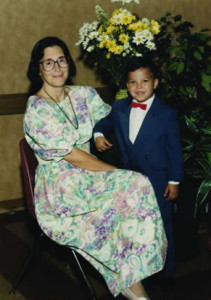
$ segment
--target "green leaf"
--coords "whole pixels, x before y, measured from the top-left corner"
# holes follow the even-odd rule
[[[182,16],[180,15],[176,15],[174,18],[174,20],[175,22],[180,21],[182,20]]]
[[[205,47],[201,46],[198,48],[201,53],[204,53],[204,48]]]
[[[178,62],[172,62],[174,63],[170,63],[168,67],[168,70],[171,71],[176,71],[178,67]]]
[[[176,69],[177,74],[179,74],[183,72],[185,64],[182,62],[181,61],[178,65],[177,70]]]
[[[204,73],[202,73],[202,85],[209,94],[211,91],[211,75],[208,75]]]
[[[202,56],[201,56],[200,52],[196,51],[195,50],[193,54],[194,56],[197,60],[202,60]]]
[[[196,198],[195,212],[195,216],[196,215],[198,211],[202,204],[204,204],[208,205],[208,196],[211,191],[211,179],[206,180],[202,181],[201,185],[199,186],[198,191]]]

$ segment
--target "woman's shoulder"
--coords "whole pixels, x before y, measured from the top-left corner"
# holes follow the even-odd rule
[[[36,95],[33,95],[29,96],[27,103],[26,110],[27,112],[30,108],[30,110],[35,109],[33,110],[38,110],[43,108],[43,106],[46,106],[47,102],[48,101],[46,101],[40,97]]]
[[[96,92],[95,88],[91,87],[92,86],[80,85],[70,85],[72,86],[68,86],[70,90],[74,91],[83,92],[85,91],[90,92]]]

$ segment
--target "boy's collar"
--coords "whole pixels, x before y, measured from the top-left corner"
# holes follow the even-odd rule
[[[140,103],[147,104],[149,107],[151,105],[155,97],[155,94],[153,94],[152,97],[151,97],[146,100]],[[132,99],[132,101],[136,102],[137,103],[139,102],[135,99]]]

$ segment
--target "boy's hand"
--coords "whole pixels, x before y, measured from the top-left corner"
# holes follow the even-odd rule
[[[106,138],[102,136],[99,136],[95,138],[95,145],[98,151],[101,152],[107,150],[112,147],[112,145]]]
[[[177,198],[179,193],[179,184],[168,184],[165,190],[164,196],[166,197],[166,200],[171,201]]]

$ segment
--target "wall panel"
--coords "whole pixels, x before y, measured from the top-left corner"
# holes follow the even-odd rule
[[[77,66],[78,72],[74,82],[77,84],[83,84],[97,87],[101,87],[102,83],[96,79],[93,70],[88,70],[78,58],[80,53],[79,48],[74,45],[78,39],[78,30],[83,23],[95,20],[94,8],[96,4],[101,5],[109,15],[118,6],[118,2],[110,4],[110,0],[33,0],[1,0],[0,9],[0,26],[1,30],[0,39],[0,61],[1,65],[0,80],[0,201],[22,198],[23,194],[20,174],[19,141],[23,137],[22,128],[22,122],[24,109],[26,100],[24,93],[26,93],[28,88],[28,81],[26,76],[26,72],[32,48],[37,40],[47,35],[57,36],[65,40],[70,49]],[[171,0],[140,0],[140,6],[134,5],[135,11],[140,17],[157,18],[162,17],[168,10],[174,14],[182,14],[184,19],[193,23],[196,30],[206,27],[211,28],[211,9],[210,0],[179,0],[175,1]],[[10,97],[14,94],[14,100]]]
[[[99,4],[109,13],[120,4],[117,2],[111,4],[109,0],[38,0],[1,0],[0,9],[0,26],[1,30],[0,41],[0,55],[1,61],[0,84],[0,94],[23,93],[27,91],[28,87],[28,81],[26,77],[26,72],[31,50],[37,40],[45,36],[50,35],[58,36],[65,40],[70,48],[73,57],[76,62],[78,69],[78,74],[75,79],[75,83],[84,84],[94,86],[102,86],[101,82],[95,78],[93,71],[86,68],[82,62],[76,61],[80,54],[79,48],[74,45],[78,39],[78,30],[83,23],[91,21],[95,19],[94,8],[96,4]],[[162,0],[158,1],[152,0],[140,0],[140,5],[134,5],[135,11],[140,17],[158,18],[164,15],[167,10],[173,13],[181,13],[185,19],[193,23],[197,29],[204,27],[211,28],[211,9],[210,0],[179,0],[175,1],[171,0]]]

